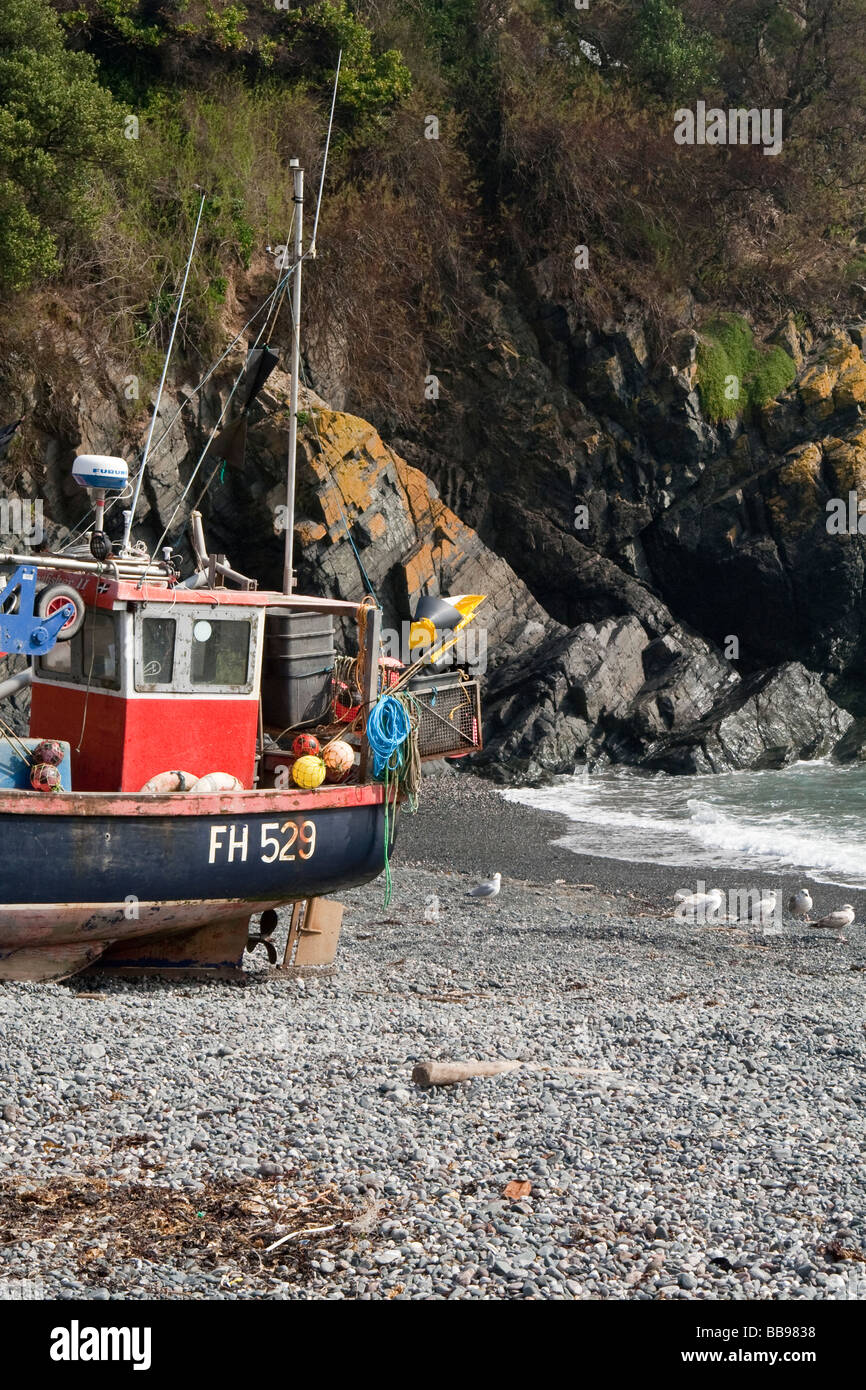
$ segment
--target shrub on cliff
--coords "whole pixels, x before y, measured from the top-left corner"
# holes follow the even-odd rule
[[[717,56],[715,43],[710,33],[689,25],[681,9],[669,0],[646,0],[637,16],[636,37],[632,61],[635,74],[657,93],[667,99],[675,101],[690,99],[695,93],[704,93],[715,84]]]
[[[121,113],[97,79],[96,66],[90,55],[68,51],[58,19],[46,0],[5,0],[0,9],[0,288],[15,292],[58,270],[64,245],[99,219],[99,205],[94,193],[102,169],[120,164],[125,156]]]

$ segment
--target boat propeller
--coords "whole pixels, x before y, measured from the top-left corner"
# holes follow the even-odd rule
[[[278,913],[272,908],[263,911],[260,916],[259,925],[259,934],[255,935],[250,933],[246,946],[246,951],[251,953],[260,945],[264,947],[270,964],[275,966],[277,962],[277,951],[275,945],[270,939],[278,924]]]

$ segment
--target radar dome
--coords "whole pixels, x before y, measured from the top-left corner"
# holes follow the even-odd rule
[[[76,482],[83,487],[117,491],[121,491],[128,485],[128,468],[126,462],[118,457],[90,454],[76,456],[73,466],[72,475]]]

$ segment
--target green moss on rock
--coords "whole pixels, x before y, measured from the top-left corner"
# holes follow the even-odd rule
[[[759,409],[778,397],[795,379],[796,370],[793,358],[779,346],[766,347],[756,344],[752,330],[746,320],[737,315],[726,315],[715,320],[708,325],[697,351],[698,387],[704,412],[713,421],[728,419]]]

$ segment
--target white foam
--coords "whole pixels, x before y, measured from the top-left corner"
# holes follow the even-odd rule
[[[866,887],[866,770],[819,763],[799,764],[784,771],[724,774],[714,777],[677,777],[620,770],[591,777],[584,772],[537,789],[514,789],[504,793],[508,800],[564,814],[571,823],[570,831],[557,841],[575,852],[629,861],[687,866],[697,863],[758,871],[805,872],[820,880],[853,887]]]

